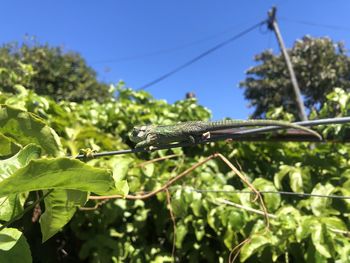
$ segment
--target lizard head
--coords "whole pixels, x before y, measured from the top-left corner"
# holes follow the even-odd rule
[[[142,126],[135,126],[129,135],[129,137],[131,141],[137,143],[146,140],[147,136],[148,135],[150,130],[152,129],[152,125],[146,125]]]

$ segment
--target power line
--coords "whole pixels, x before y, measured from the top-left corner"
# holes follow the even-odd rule
[[[301,198],[306,197],[329,198],[334,199],[350,199],[350,196],[329,195],[318,194],[306,193],[299,192],[279,191],[259,191],[259,193],[264,194],[272,194],[289,195],[296,196]],[[202,193],[222,193],[243,194],[254,194],[254,192],[252,191],[236,190],[224,190],[204,189],[199,189],[188,187],[181,187],[175,186],[170,188],[170,189],[174,189],[179,188],[190,191]]]
[[[336,30],[350,31],[350,27],[346,27],[338,25],[333,25],[317,23],[309,21],[300,20],[296,20],[283,17],[284,18],[280,18],[280,20],[288,22],[292,22],[293,23],[306,25],[311,26],[324,28]]]
[[[197,56],[185,63],[180,66],[179,66],[167,73],[144,85],[137,89],[138,90],[145,89],[167,78],[176,73],[189,66],[193,64],[199,60],[228,44],[234,41],[255,29],[259,27],[263,24],[267,22],[264,20],[246,29],[234,36],[218,44]]]
[[[233,29],[237,28],[238,24],[227,29],[203,38],[179,45],[174,47],[162,49],[137,55],[133,55],[116,58],[113,59],[99,60],[91,62],[91,64],[111,63],[115,63],[119,62],[126,61],[141,59],[146,57],[150,57],[159,55],[164,54],[171,53],[196,45],[200,44],[209,40],[211,40],[232,31]]]

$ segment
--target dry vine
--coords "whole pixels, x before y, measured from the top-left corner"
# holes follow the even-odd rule
[[[169,209],[171,220],[173,221],[174,231],[174,236],[172,254],[174,259],[175,248],[176,228],[175,218],[170,204],[170,194],[168,188],[173,184],[200,166],[211,160],[215,158],[219,158],[249,187],[256,196],[254,201],[258,200],[262,209],[266,225],[264,232],[269,231],[269,215],[262,196],[261,194],[234,165],[225,157],[221,153],[216,153],[207,157],[203,160],[195,164],[178,175],[174,177],[167,181],[164,185],[157,189],[147,193],[141,194],[129,195],[122,195],[96,196],[90,196],[89,199],[92,200],[105,200],[121,198],[121,199],[136,200],[142,200],[147,199],[154,196],[159,193],[165,191],[167,195],[167,201]],[[244,245],[251,241],[251,237],[248,237],[232,249],[229,255],[229,262],[234,262],[238,256],[240,251]],[[163,157],[153,160],[145,162],[139,165],[141,167],[147,164],[166,159],[177,157],[176,155],[172,155]],[[92,209],[96,209],[100,204],[98,204]]]

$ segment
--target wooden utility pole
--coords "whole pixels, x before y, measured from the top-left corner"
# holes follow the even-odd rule
[[[297,81],[293,67],[283,41],[278,25],[276,21],[276,7],[272,7],[272,8],[268,13],[268,29],[273,30],[276,36],[282,53],[286,62],[294,92],[296,104],[298,108],[299,117],[302,121],[306,121],[307,119],[303,102],[301,95],[300,89]]]

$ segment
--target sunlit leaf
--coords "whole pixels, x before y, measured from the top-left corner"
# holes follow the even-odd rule
[[[0,258],[2,262],[11,263],[23,262],[24,263],[31,263],[32,261],[31,252],[28,244],[25,237],[21,232],[16,229],[12,228],[4,228],[0,233]]]
[[[60,139],[54,130],[47,126],[40,118],[29,112],[27,112],[5,105],[0,105],[0,132],[4,135],[13,139],[18,143],[24,146],[29,144],[34,143],[38,145],[43,149],[46,154],[53,156],[57,156],[62,155],[62,147],[60,143]]]
[[[317,251],[322,255],[327,258],[333,257],[332,256],[334,248],[332,241],[332,239],[328,234],[327,236],[327,231],[324,225],[322,224],[317,224],[312,227],[312,231],[311,235],[313,243]]]
[[[87,200],[88,194],[89,193],[76,190],[54,190],[44,199],[45,203],[45,211],[40,218],[40,224],[44,242],[60,230],[65,224],[69,222],[78,207],[83,206]]]
[[[15,155],[10,158],[4,160],[0,160],[0,185],[3,180],[9,177],[14,173],[20,168],[28,164],[30,160],[37,159],[40,155],[41,150],[38,146],[31,144],[25,147]],[[16,216],[22,212],[24,203],[27,197],[26,191],[16,194],[9,193],[8,195],[0,198],[0,220],[8,221]]]
[[[9,137],[6,136],[1,133],[0,134],[0,159],[3,159],[7,157],[11,156],[20,150],[21,146],[14,141],[14,140]]]
[[[277,209],[280,205],[281,200],[280,196],[272,193],[264,193],[263,196],[264,200],[268,210],[272,210],[273,211]],[[254,180],[253,185],[260,191],[277,191],[273,183],[265,179],[261,178],[256,178],[258,179]]]
[[[4,229],[0,231],[0,250],[4,250],[7,251],[13,248],[13,246],[15,246],[19,239],[22,235],[22,232],[14,228],[4,228]]]
[[[33,160],[26,166],[17,170],[0,183],[0,197],[12,194],[26,192],[34,190],[61,189],[67,189],[93,192],[97,194],[107,194],[118,193],[111,171],[104,169],[94,168],[79,161],[67,158],[58,158],[56,159],[47,159]]]
[[[144,165],[141,167],[141,171],[148,177],[152,177],[154,170],[154,163],[151,163]]]
[[[240,260],[243,262],[249,258],[252,255],[260,251],[260,252],[267,246],[271,243],[271,240],[263,235],[254,235],[248,243],[244,245],[240,253]]]
[[[314,198],[312,199],[311,200],[311,207],[312,211],[316,216],[325,215],[339,214],[339,212],[334,209],[331,208],[332,200],[333,199],[327,198]],[[335,187],[328,183],[326,185],[318,184],[313,188],[312,194],[329,195],[333,194],[336,189],[335,188]]]

